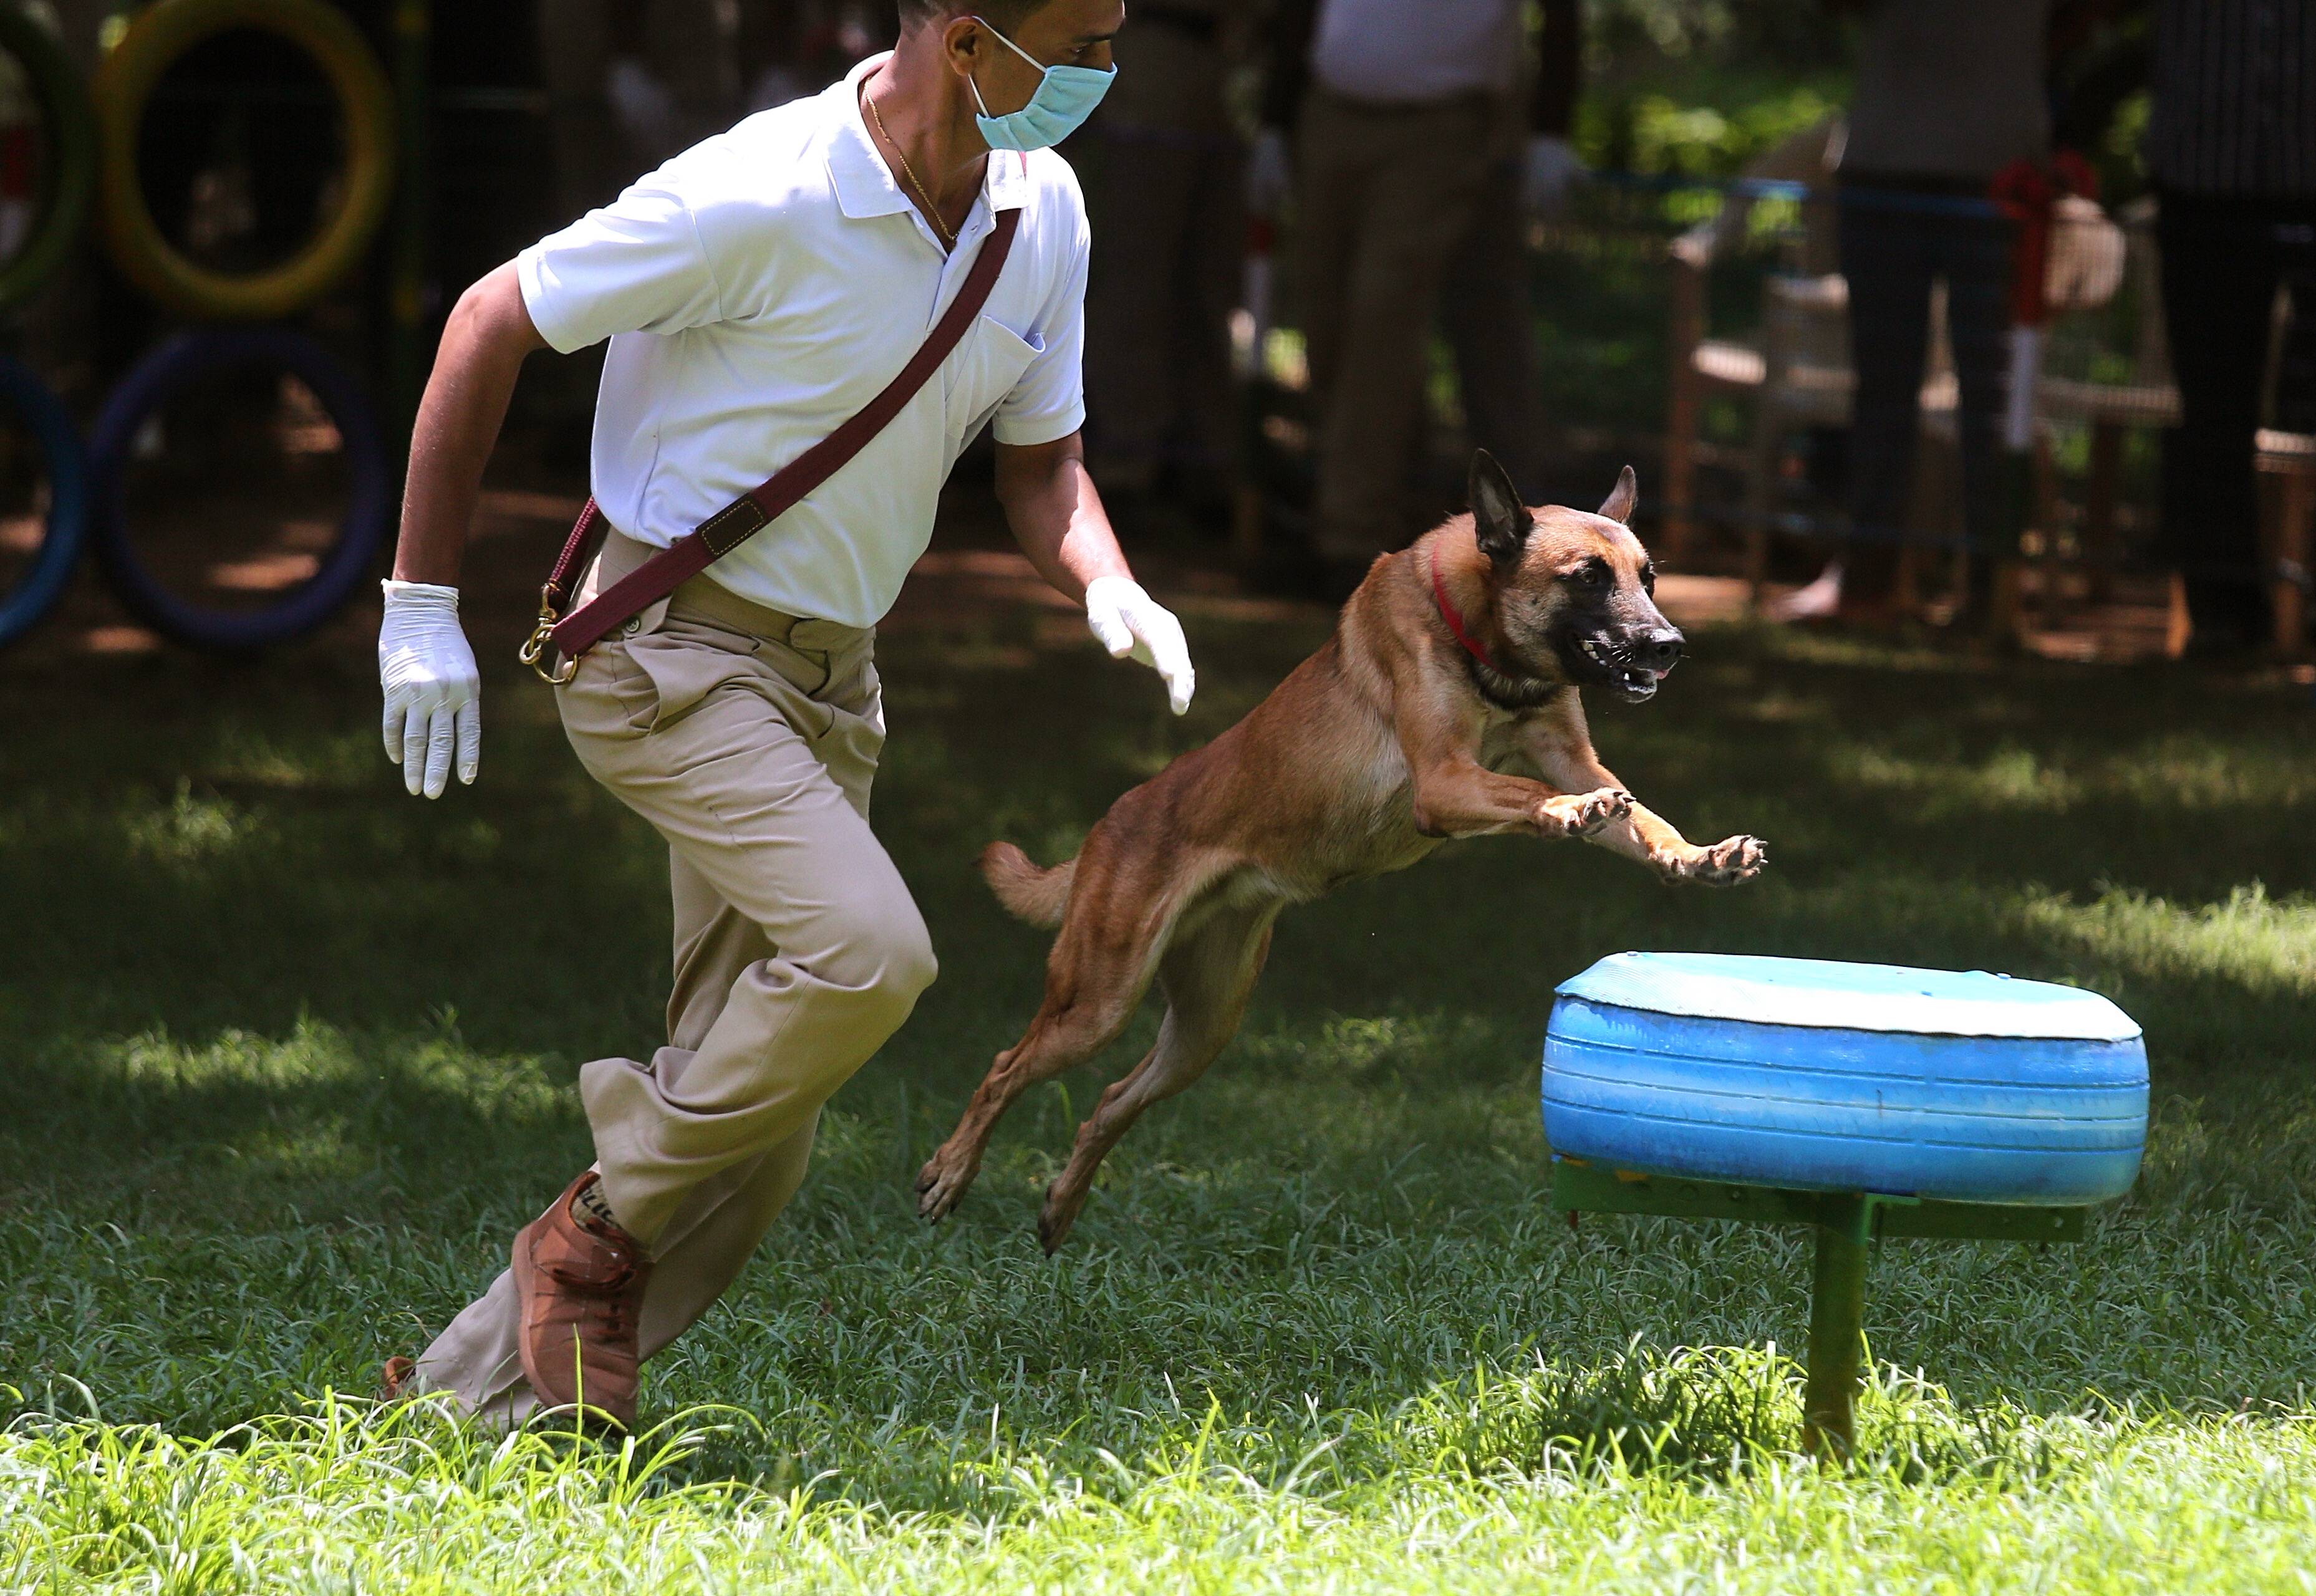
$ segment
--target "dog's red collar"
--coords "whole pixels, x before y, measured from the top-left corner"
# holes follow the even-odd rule
[[[1483,667],[1500,675],[1505,674],[1467,629],[1462,616],[1449,597],[1436,563],[1427,553],[1426,563],[1429,569],[1436,606],[1455,638],[1468,653]]]

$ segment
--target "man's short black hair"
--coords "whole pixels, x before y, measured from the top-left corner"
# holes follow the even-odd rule
[[[1047,0],[897,0],[901,31],[905,33],[929,22],[943,22],[959,15],[976,15],[1009,37],[1012,37],[1018,23],[1047,4]]]

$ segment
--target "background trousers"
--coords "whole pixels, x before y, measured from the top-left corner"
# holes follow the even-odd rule
[[[1928,355],[1933,284],[1942,277],[1946,285],[1947,332],[1958,387],[1957,430],[1962,476],[1964,531],[1971,545],[1973,583],[1990,580],[1994,562],[2010,554],[2005,529],[2000,426],[2006,389],[2013,233],[2007,220],[1852,203],[1839,208],[1839,263],[1847,279],[1856,389],[1848,455],[1853,541],[1845,552],[1844,596],[1853,599],[1883,599],[1893,590],[1904,533],[1920,425],[1920,395]],[[1906,178],[1868,176],[1851,178],[1861,188],[1893,189],[1907,185]]]
[[[2316,310],[2316,200],[2206,195],[2163,191],[2157,226],[2161,255],[2160,288],[2166,332],[2181,410],[2180,423],[2165,435],[2162,462],[2162,554],[2183,576],[2194,627],[2250,641],[2264,640],[2270,629],[2269,600],[2259,546],[2256,457],[2275,303],[2279,284],[2298,279],[2295,308]]]
[[[667,1042],[645,1061],[614,1056],[583,1065],[579,1081],[608,1202],[655,1259],[639,1322],[640,1352],[646,1359],[671,1343],[726,1290],[801,1182],[821,1106],[903,1022],[937,971],[929,935],[910,892],[868,824],[869,790],[884,731],[871,631],[786,616],[744,602],[701,576],[590,651],[557,697],[567,735],[589,773],[658,830],[669,846],[675,953]],[[519,1424],[536,1407],[517,1357],[518,1307],[512,1275],[503,1272],[419,1359],[420,1381],[485,1417]],[[638,563],[650,552],[614,533],[582,599]]]
[[[1298,137],[1296,281],[1309,364],[1318,471],[1313,542],[1331,560],[1362,560],[1407,543],[1422,518],[1410,491],[1410,476],[1423,437],[1429,357],[1443,279],[1470,232],[1502,147],[1504,105],[1490,95],[1407,107],[1368,105],[1314,86],[1305,102]],[[1498,337],[1526,338],[1525,325],[1517,320]]]

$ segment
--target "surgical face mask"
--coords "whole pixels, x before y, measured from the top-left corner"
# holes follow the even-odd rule
[[[993,149],[1025,151],[1055,146],[1080,128],[1104,97],[1116,75],[1116,68],[1102,70],[1063,65],[1044,66],[981,18],[973,19],[1041,73],[1040,84],[1027,105],[1019,111],[1001,116],[991,115],[976,83],[969,78],[980,111],[975,119],[981,136]]]

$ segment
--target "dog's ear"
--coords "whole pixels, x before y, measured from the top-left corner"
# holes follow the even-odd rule
[[[1474,451],[1468,476],[1468,496],[1474,520],[1474,535],[1478,548],[1500,566],[1518,559],[1534,521],[1507,472],[1486,449]]]
[[[1637,492],[1636,476],[1632,467],[1627,464],[1622,470],[1617,482],[1608,500],[1602,504],[1598,513],[1603,517],[1622,523],[1628,523],[1636,501]]]

